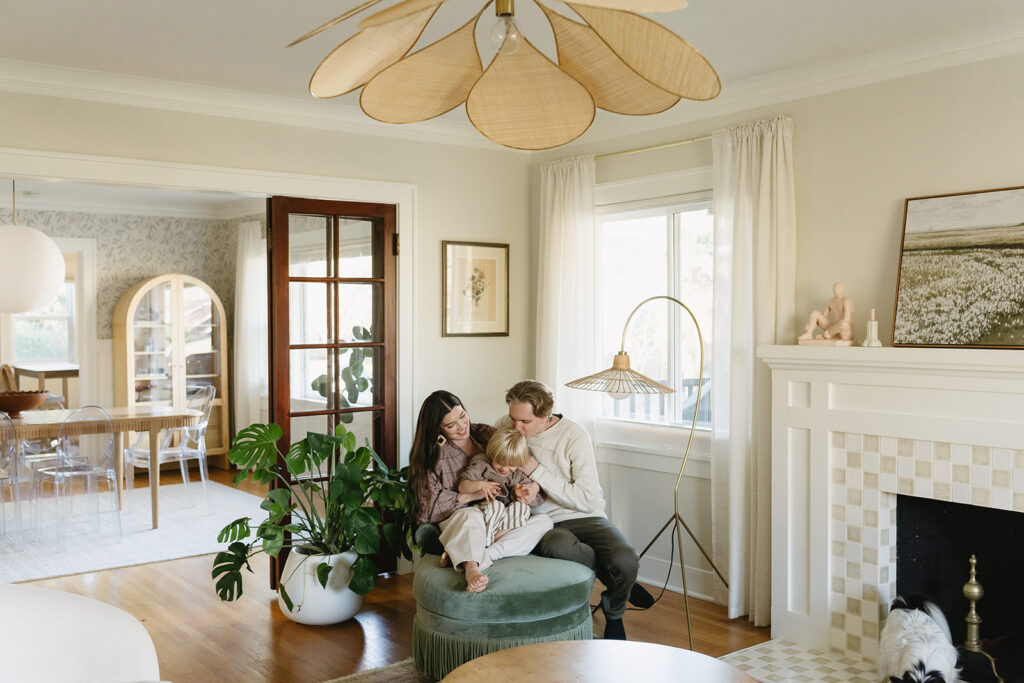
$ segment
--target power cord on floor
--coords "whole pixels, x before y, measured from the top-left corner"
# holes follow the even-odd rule
[[[647,607],[627,607],[626,611],[644,611],[654,606],[663,596],[666,590],[671,577],[671,573],[674,567],[675,549],[675,536],[670,533],[670,562],[666,578],[657,597],[653,601],[651,605]],[[600,603],[591,606],[592,610],[592,615],[601,607]]]

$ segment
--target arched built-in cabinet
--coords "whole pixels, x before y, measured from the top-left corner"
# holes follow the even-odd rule
[[[213,384],[217,390],[206,435],[207,453],[211,465],[228,468],[229,429],[227,336],[224,309],[219,298],[206,283],[185,274],[167,274],[143,281],[128,289],[120,298],[113,314],[114,370],[114,402],[121,407],[142,404],[184,407],[186,402],[186,386],[190,384]]]

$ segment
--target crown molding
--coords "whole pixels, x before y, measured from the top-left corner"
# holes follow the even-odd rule
[[[126,192],[120,191],[100,200],[77,197],[67,198],[50,198],[27,196],[18,196],[17,207],[19,215],[24,211],[47,211],[67,213],[78,213],[211,220],[234,220],[256,214],[266,214],[266,197],[247,197],[215,202],[200,200],[196,202],[189,192],[181,192],[157,198],[147,195],[145,199],[132,199],[140,193],[136,187]],[[1,205],[0,211],[9,211],[9,205]]]
[[[535,153],[503,148],[481,136],[464,118],[453,113],[428,122],[400,125],[379,123],[366,116],[356,107],[340,102],[305,100],[72,68],[0,59],[0,91],[23,93],[216,116],[349,133],[528,154]],[[628,118],[599,111],[594,124],[583,136],[566,147],[576,147],[771,105],[1024,52],[1024,36],[1018,26],[1008,25],[1001,32],[983,31],[920,40],[873,52],[724,83],[722,95],[709,102],[682,101],[662,114]]]
[[[647,132],[740,112],[958,66],[1024,53],[1024,38],[1019,27],[1010,26],[997,36],[991,33],[957,36],[953,39],[916,41],[889,49],[829,62],[780,71],[725,84],[721,95],[711,101],[701,102],[684,100],[665,112],[631,121],[628,134]],[[575,146],[623,137],[623,130],[615,130],[617,121],[609,117],[599,118],[589,131],[570,145]]]
[[[0,59],[0,91],[30,94],[169,111],[174,111],[357,134],[479,148],[494,149],[495,145],[482,136],[466,121],[439,119],[413,124],[398,125],[381,123],[368,117],[357,107],[329,100],[298,99],[67,67]]]

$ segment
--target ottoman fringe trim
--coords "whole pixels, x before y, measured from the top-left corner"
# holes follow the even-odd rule
[[[588,618],[579,624],[563,632],[537,637],[516,637],[474,640],[440,633],[421,626],[417,617],[413,626],[413,658],[417,669],[437,681],[441,680],[457,667],[470,660],[490,653],[509,648],[541,642],[577,640],[589,640],[593,638],[592,620]]]

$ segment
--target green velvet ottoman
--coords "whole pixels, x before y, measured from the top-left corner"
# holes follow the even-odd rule
[[[592,639],[592,621],[589,601],[595,578],[594,572],[583,565],[570,561],[532,556],[510,557],[497,561],[485,572],[489,579],[486,590],[480,593],[467,593],[464,575],[450,568],[439,567],[439,555],[423,555],[417,564],[414,582],[414,595],[417,605],[413,631],[413,655],[416,668],[438,681],[466,661],[502,649],[539,642]]]

